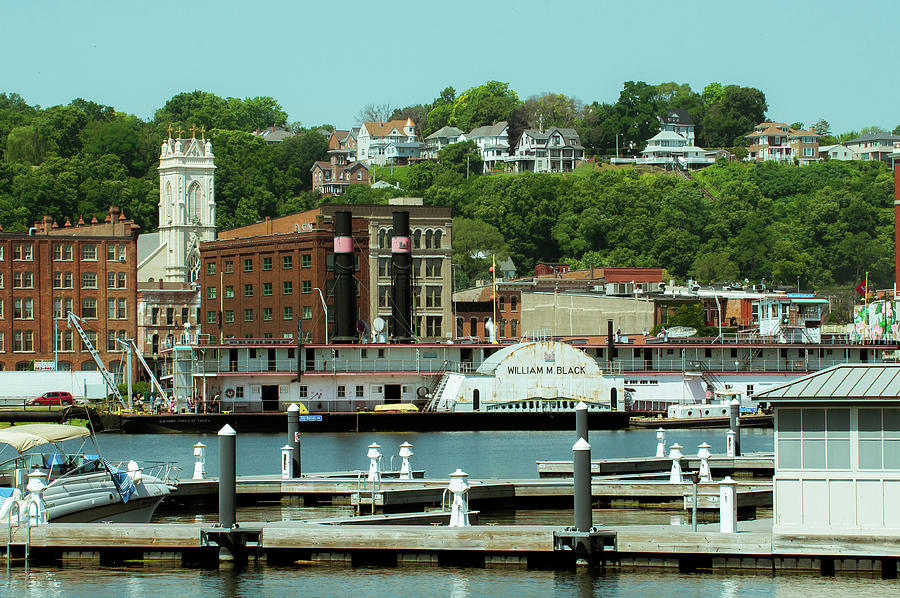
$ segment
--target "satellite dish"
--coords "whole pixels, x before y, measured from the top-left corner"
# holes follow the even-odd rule
[[[674,326],[667,329],[668,336],[671,338],[684,338],[692,336],[697,334],[697,329],[692,327],[680,326]]]
[[[373,330],[377,333],[381,333],[385,328],[386,324],[385,320],[380,317],[376,317],[373,322]]]

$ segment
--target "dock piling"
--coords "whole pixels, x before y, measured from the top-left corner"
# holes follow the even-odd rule
[[[720,533],[735,533],[737,529],[736,483],[729,475],[725,479],[720,482],[720,498],[719,502],[720,512]]]
[[[236,509],[235,505],[236,489],[236,431],[227,424],[218,431],[219,448],[219,525],[224,528],[233,528],[236,521]]]
[[[741,456],[740,441],[740,420],[739,416],[740,412],[740,403],[738,399],[732,399],[729,405],[729,417],[730,421],[729,424],[730,430],[733,430],[735,434],[734,439],[734,446],[735,456]]]
[[[290,478],[301,478],[301,449],[300,426],[300,408],[296,403],[292,403],[287,409],[288,423],[288,440],[287,444],[293,448],[292,459]]]
[[[468,474],[458,469],[450,475],[450,482],[447,489],[453,494],[451,509],[449,527],[470,527],[468,512],[468,493],[470,486],[467,481]]]
[[[698,458],[700,459],[699,472],[699,479],[703,482],[711,482],[711,472],[708,459],[712,456],[710,451],[711,445],[703,441],[698,447]]]
[[[591,475],[591,446],[584,438],[579,438],[573,446],[574,504],[575,527],[577,532],[588,532],[592,526],[592,512],[591,508],[592,502]]]
[[[575,408],[575,417],[576,441],[579,439],[583,439],[589,443],[588,411],[588,407],[583,401],[579,401]]]

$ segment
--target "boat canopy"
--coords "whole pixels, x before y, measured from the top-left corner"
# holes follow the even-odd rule
[[[37,446],[73,439],[86,437],[90,435],[90,431],[85,427],[61,424],[27,424],[7,428],[0,430],[0,443],[7,444],[13,447],[20,453]]]

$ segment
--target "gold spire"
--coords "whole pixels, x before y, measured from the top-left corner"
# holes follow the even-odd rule
[[[171,123],[169,123],[167,129],[168,139],[171,139],[171,137],[173,130]]]
[[[203,140],[205,143],[205,125],[201,125],[200,130],[202,142]]]
[[[192,139],[196,138],[195,137],[195,134],[197,130],[197,128],[193,123],[192,126],[190,128],[192,135]]]
[[[176,139],[180,138],[183,132],[184,132],[179,125],[179,127],[174,131],[176,135]]]

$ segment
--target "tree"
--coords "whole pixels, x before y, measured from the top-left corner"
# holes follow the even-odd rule
[[[482,172],[482,162],[481,153],[475,142],[469,141],[453,143],[439,152],[439,163],[442,171],[451,170],[461,175],[466,176],[478,174]]]
[[[453,103],[448,124],[455,126],[465,131],[470,131],[476,127],[493,124],[497,122],[507,120],[519,104],[519,100],[515,91],[509,89],[509,84],[491,80],[483,85],[470,88],[458,96]]]
[[[695,279],[701,282],[717,282],[730,281],[739,278],[739,271],[737,265],[732,262],[728,255],[723,252],[713,252],[700,255],[694,260],[692,273]]]
[[[791,129],[798,130],[804,130],[805,128],[804,123],[799,121],[795,121],[797,122],[792,123],[789,125]]]
[[[823,118],[819,118],[814,124],[815,132],[823,136],[827,136],[831,135],[831,130],[829,122]]]
[[[524,105],[520,105],[512,112],[507,122],[507,135],[509,147],[508,151],[509,155],[514,155],[516,147],[524,131],[528,126],[528,108]]]
[[[724,87],[719,100],[709,105],[703,120],[703,137],[700,142],[703,146],[726,147],[740,144],[735,141],[750,132],[756,124],[764,121],[767,105],[764,93],[758,89],[729,85]]]
[[[893,129],[892,134],[896,135],[900,135],[900,125],[898,125]]]
[[[867,135],[882,133],[886,132],[882,127],[875,125],[871,125],[873,126],[866,127],[860,130],[860,136]]]
[[[394,111],[393,107],[388,103],[377,104],[373,103],[368,103],[359,110],[356,115],[356,120],[361,123],[366,122],[384,122],[389,120],[391,115]]]
[[[34,125],[27,125],[13,128],[6,137],[6,161],[11,164],[18,163],[32,165],[38,165],[42,163],[48,150],[47,143]]]
[[[295,196],[312,187],[311,169],[314,163],[325,158],[328,151],[328,140],[316,130],[310,130],[300,135],[296,135],[286,139],[272,149],[272,160],[275,167],[282,175],[283,188],[279,196]]]
[[[571,128],[579,117],[583,114],[584,106],[580,100],[562,94],[545,92],[539,95],[533,95],[524,102],[523,107],[528,123],[532,127],[541,127],[545,130],[555,126]]]
[[[508,255],[508,249],[505,240],[496,227],[476,219],[462,218],[453,218],[452,258],[453,264],[460,282],[465,286],[469,286],[474,280],[488,277],[492,254],[499,259],[505,259]]]
[[[722,100],[724,95],[724,88],[721,83],[715,82],[711,82],[703,90],[702,95],[702,99],[704,106],[709,107],[715,104],[719,104]]]

